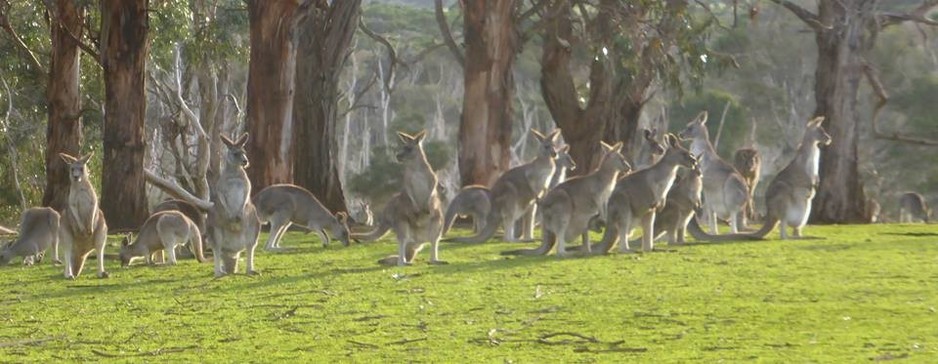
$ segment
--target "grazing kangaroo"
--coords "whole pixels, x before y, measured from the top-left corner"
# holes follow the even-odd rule
[[[542,244],[538,248],[507,251],[502,255],[546,255],[556,246],[558,257],[566,255],[566,241],[572,241],[577,236],[581,236],[584,246],[589,247],[588,230],[590,220],[600,212],[613,190],[619,175],[630,172],[631,167],[621,152],[622,142],[610,146],[601,142],[603,154],[598,168],[589,174],[572,178],[560,184],[538,202],[542,217]]]
[[[761,176],[762,157],[758,150],[751,148],[739,148],[734,155],[734,166],[743,178],[746,183],[748,190],[748,198],[742,217],[743,226],[747,225],[747,221],[755,218],[755,207],[753,202],[754,192]]]
[[[650,129],[642,129],[644,142],[642,143],[635,161],[635,169],[638,170],[643,169],[656,163],[660,156],[665,153],[665,148],[658,140],[659,135],[657,127]]]
[[[344,246],[349,246],[349,232],[347,214],[343,212],[332,213],[310,192],[302,187],[290,184],[277,184],[266,187],[252,198],[261,224],[270,222],[270,234],[265,249],[270,250],[281,249],[279,244],[283,235],[292,224],[300,225],[319,234],[324,248],[330,241],[330,235],[342,242]]]
[[[424,130],[412,136],[402,132],[397,132],[403,148],[396,154],[396,159],[404,165],[402,191],[394,195],[384,208],[377,218],[377,226],[369,233],[352,235],[353,239],[364,241],[373,241],[379,239],[393,228],[398,241],[398,254],[389,256],[379,261],[380,264],[393,265],[411,265],[415,257],[425,246],[428,241],[431,246],[430,264],[446,264],[439,259],[438,246],[443,227],[443,214],[437,186],[438,180],[427,160],[422,144],[427,132]]]
[[[178,211],[182,213],[196,224],[202,234],[203,244],[203,251],[207,251],[210,247],[206,245],[207,241],[207,231],[205,223],[205,213],[196,206],[191,203],[181,199],[169,199],[160,203],[153,207],[151,214],[164,211]],[[194,251],[190,250],[191,245],[178,246],[176,253],[178,257],[194,257]]]
[[[642,243],[642,251],[652,251],[654,247],[654,225],[656,212],[665,206],[668,193],[674,182],[679,167],[694,168],[698,162],[695,157],[681,145],[677,137],[669,133],[665,138],[669,148],[659,161],[650,167],[627,175],[617,182],[607,204],[607,224],[603,239],[596,247],[597,252],[608,253],[615,247],[617,241],[621,241],[620,252],[627,252],[631,250],[627,239],[640,221],[643,230]],[[592,252],[587,245],[586,252]]]
[[[248,139],[248,134],[244,133],[235,142],[224,136],[220,136],[226,148],[223,160],[223,166],[215,186],[211,192],[213,205],[208,211],[207,227],[210,233],[215,265],[215,277],[236,273],[238,260],[242,251],[246,251],[246,273],[250,275],[257,274],[254,267],[254,256],[260,229],[260,225],[255,207],[249,198],[251,185],[244,169],[250,165],[244,147]]]
[[[351,217],[351,219],[354,223],[366,226],[372,226],[374,223],[373,213],[368,202],[362,201],[358,201],[358,208],[355,212]]]
[[[75,279],[80,275],[87,257],[92,250],[97,250],[98,278],[106,278],[110,275],[104,270],[104,251],[107,233],[107,227],[103,213],[98,209],[98,199],[88,176],[87,163],[94,153],[78,158],[63,153],[58,154],[68,166],[70,180],[69,191],[66,205],[62,213],[59,241],[64,252],[64,276],[68,279]]]
[[[899,201],[899,223],[910,223],[917,219],[922,220],[925,224],[929,223],[930,216],[932,212],[927,206],[925,199],[921,194],[913,192],[908,192],[901,195]]]
[[[60,214],[53,209],[46,207],[36,207],[27,209],[22,213],[19,236],[0,250],[0,266],[8,264],[14,257],[21,256],[25,257],[24,264],[29,265],[40,263],[44,254],[48,248],[53,247],[54,261],[58,261],[58,246],[60,226]]]
[[[702,111],[694,120],[690,121],[680,135],[682,139],[692,138],[690,152],[697,156],[703,173],[703,179],[704,211],[709,219],[711,233],[717,234],[717,218],[727,218],[732,232],[737,233],[740,227],[738,216],[748,199],[749,190],[744,179],[734,167],[719,157],[710,142],[706,122],[708,118],[707,111]]]
[[[192,247],[196,258],[200,263],[206,261],[203,252],[203,242],[200,230],[196,223],[181,212],[169,210],[154,213],[144,222],[137,237],[125,236],[123,240],[119,255],[122,267],[127,267],[135,257],[145,257],[147,264],[153,264],[152,254],[156,252],[165,252],[168,257],[168,264],[175,265],[177,261],[175,252],[177,247],[189,243]]]
[[[810,213],[812,200],[819,182],[819,175],[820,145],[827,145],[831,144],[831,138],[821,125],[825,117],[821,116],[813,119],[808,122],[802,141],[797,150],[795,157],[785,168],[781,170],[769,184],[765,194],[766,214],[764,225],[759,231],[750,234],[710,235],[700,231],[699,227],[694,220],[688,226],[688,230],[697,240],[714,241],[726,241],[760,239],[773,229],[780,224],[780,235],[783,240],[788,238],[787,226],[793,227],[793,237],[801,237],[802,229],[807,222]]]
[[[467,243],[479,243],[488,241],[494,234],[500,224],[504,230],[504,239],[508,241],[517,241],[515,230],[515,222],[529,211],[536,212],[535,200],[543,196],[546,192],[556,168],[557,149],[556,142],[559,135],[559,130],[555,130],[546,136],[532,128],[531,132],[539,142],[537,157],[530,162],[510,169],[497,179],[493,185],[490,192],[491,210],[484,223],[482,232],[474,236],[465,238],[456,238],[452,241]],[[533,239],[533,219],[528,220],[522,230],[522,238],[528,240]]]

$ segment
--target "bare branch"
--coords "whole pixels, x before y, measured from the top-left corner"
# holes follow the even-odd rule
[[[832,29],[832,26],[822,24],[817,15],[809,11],[798,5],[786,0],[770,0],[770,1],[786,8],[814,30],[815,32]]]
[[[0,124],[4,130],[3,131],[7,142],[10,155],[11,169],[14,181],[14,185],[19,195],[21,208],[25,210],[28,206],[28,204],[19,178],[18,153],[13,140],[10,134],[9,121],[14,107],[13,98],[13,94],[5,78],[0,74],[0,79],[6,91],[8,102],[8,107],[4,117]]]
[[[395,72],[398,64],[403,63],[398,59],[397,54],[393,46],[387,39],[368,28],[363,19],[359,18],[359,28],[367,35],[376,41],[384,45],[388,49],[389,67],[389,71],[386,77],[382,80],[386,91],[390,92],[393,88],[393,81]]]
[[[534,3],[533,3],[531,7],[517,17],[517,23],[521,24],[520,23],[526,20],[535,14],[539,13],[541,9],[545,7],[549,0],[540,0]]]
[[[146,181],[159,188],[170,195],[176,198],[182,199],[194,205],[203,210],[208,210],[214,207],[214,203],[210,201],[204,200],[196,197],[173,182],[161,177],[149,170],[144,170]]]
[[[866,62],[863,63],[863,73],[873,89],[875,97],[878,99],[874,106],[871,121],[874,137],[880,139],[912,144],[931,146],[938,146],[938,140],[914,137],[899,134],[898,132],[887,133],[883,132],[879,129],[878,118],[883,107],[888,103],[889,97],[878,75],[878,71],[873,66]]]
[[[887,12],[879,14],[880,22],[880,27],[882,28],[908,21],[933,26],[938,26],[938,21],[933,20],[928,17],[928,13],[932,11],[934,7],[938,6],[938,0],[923,0],[922,4],[920,5],[913,11],[908,13],[895,13]]]
[[[14,45],[22,52],[24,57],[30,64],[34,72],[44,78],[48,76],[47,72],[36,56],[25,43],[13,27],[9,20],[9,10],[11,6],[8,0],[0,0],[0,28],[3,28],[10,37]]]
[[[462,51],[456,43],[451,32],[444,13],[443,10],[442,0],[435,0],[435,13],[437,22],[442,34],[444,42],[450,50],[453,55],[461,66],[465,67],[465,57]]]

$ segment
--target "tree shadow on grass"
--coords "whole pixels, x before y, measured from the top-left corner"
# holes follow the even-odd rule
[[[900,236],[919,237],[938,237],[938,233],[922,232],[914,232],[898,233],[887,232],[883,233],[879,233],[878,235]]]

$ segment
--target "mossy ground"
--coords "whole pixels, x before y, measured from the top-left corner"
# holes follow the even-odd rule
[[[102,360],[139,361],[224,361],[487,362],[685,362],[689,361],[852,362],[905,358],[917,362],[938,362],[938,225],[872,225],[864,226],[808,226],[805,231],[816,239],[689,245],[656,253],[561,259],[554,256],[505,258],[499,252],[520,247],[509,242],[474,245],[442,244],[441,255],[450,265],[429,266],[425,250],[414,267],[379,267],[375,261],[395,251],[390,235],[380,242],[323,248],[313,234],[288,233],[283,245],[294,249],[280,253],[258,251],[256,264],[262,275],[212,278],[212,264],[185,260],[172,267],[133,266],[122,270],[114,259],[106,262],[112,278],[94,278],[94,260],[77,281],[64,281],[60,268],[46,263],[35,267],[7,266],[0,270],[0,362],[30,362]]]

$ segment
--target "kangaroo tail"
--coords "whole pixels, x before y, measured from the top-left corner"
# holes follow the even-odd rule
[[[194,250],[196,260],[200,263],[203,263],[207,261],[204,255],[204,244],[201,232],[198,227],[195,223],[190,221],[189,223],[190,235],[190,242]]]
[[[359,241],[369,242],[377,240],[383,237],[390,229],[390,225],[381,219],[380,218],[377,225],[372,231],[365,233],[355,234],[351,234],[351,239]]]
[[[546,255],[553,249],[556,244],[556,235],[552,232],[546,229],[542,234],[542,243],[539,247],[532,249],[522,249],[506,251],[501,252],[501,255],[522,255],[529,256]]]
[[[482,243],[487,241],[493,237],[499,224],[500,216],[501,215],[493,211],[488,214],[482,230],[476,235],[469,237],[460,237],[447,240],[448,241],[460,243]]]
[[[777,225],[779,220],[773,216],[768,215],[762,227],[756,232],[744,234],[739,233],[735,234],[713,235],[706,232],[701,228],[696,218],[697,217],[691,218],[687,226],[687,230],[696,240],[701,241],[717,242],[740,241],[758,240],[762,239]]]

